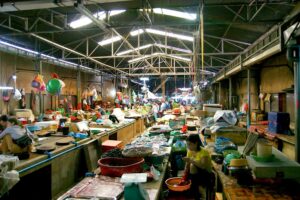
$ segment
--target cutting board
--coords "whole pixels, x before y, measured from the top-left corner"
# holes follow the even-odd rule
[[[120,182],[123,183],[134,183],[132,182],[139,183],[143,183],[147,182],[147,173],[126,173],[122,175]]]
[[[47,144],[42,144],[44,145],[37,146],[36,149],[36,153],[44,154],[47,150],[49,152],[55,150],[56,146],[55,148],[55,145]]]
[[[66,137],[56,142],[56,145],[66,145],[70,144],[70,143],[75,141],[74,138],[70,137]]]

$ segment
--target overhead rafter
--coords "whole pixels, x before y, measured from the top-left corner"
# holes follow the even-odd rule
[[[95,17],[93,15],[83,4],[77,4],[77,5],[76,9],[83,14],[93,21],[93,23],[97,25],[100,29],[106,32],[110,31],[107,28],[108,24],[106,24],[102,21],[99,20]],[[127,38],[124,38],[116,29],[112,28],[110,30],[118,36],[132,49],[139,55],[142,55],[136,50],[135,50],[133,46],[128,42]],[[158,72],[149,62],[145,60],[146,63],[150,65],[153,70]],[[112,44],[113,46],[113,43]]]

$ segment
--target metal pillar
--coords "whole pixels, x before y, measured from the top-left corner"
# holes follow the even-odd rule
[[[44,100],[41,92],[39,92],[39,97],[40,103],[39,110],[40,112],[39,111],[40,114],[44,112]],[[39,73],[42,74],[42,62],[43,61],[39,60]]]
[[[232,109],[232,78],[229,78],[229,109]]]
[[[247,120],[247,128],[249,128],[251,124],[251,114],[250,116],[251,110],[251,95],[250,91],[251,93],[250,88],[250,69],[248,69],[247,72],[247,93],[248,105]]]
[[[219,89],[218,93],[219,91],[219,96],[218,100],[219,102],[217,103],[221,104],[221,90],[222,86],[221,85],[221,80],[219,83]]]
[[[161,82],[163,83],[161,87],[162,89],[162,97],[165,98],[166,94],[165,85],[165,81],[166,77],[165,76],[161,76]]]
[[[80,103],[81,105],[81,72],[79,67],[78,66],[77,73],[77,104],[76,108]]]
[[[300,95],[300,69],[299,71],[300,63],[300,54],[299,49],[300,51],[300,47],[299,45],[298,53],[299,53],[297,62],[294,62],[294,79],[295,91],[294,89],[295,107],[295,135],[296,139],[295,146],[295,158],[297,162],[300,162],[300,147],[299,149],[300,141],[300,109],[299,105]],[[297,52],[298,51],[294,51],[293,54],[296,54]],[[294,57],[297,57],[297,55],[294,55]]]

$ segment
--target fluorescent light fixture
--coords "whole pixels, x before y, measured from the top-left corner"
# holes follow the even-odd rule
[[[136,36],[145,32],[144,31],[143,29],[136,29],[138,30],[131,31],[130,34],[132,36]]]
[[[114,16],[125,12],[127,10],[111,10],[113,11],[109,11],[109,16]]]
[[[193,36],[189,36],[178,34],[177,34],[170,32],[154,29],[149,28],[144,30],[142,29],[138,29],[134,31],[131,31],[130,34],[132,36],[136,36],[145,32],[146,30],[146,32],[158,35],[171,37],[176,38],[181,40],[185,40],[193,42],[194,41],[194,37]]]
[[[13,90],[15,88],[11,87],[5,86],[0,86],[0,90]]]
[[[92,20],[87,17],[83,16],[81,17],[77,20],[73,21],[69,24],[70,27],[74,29],[84,26],[88,25],[92,23]]]
[[[179,34],[177,34],[170,32],[163,31],[155,29],[148,28],[150,29],[146,29],[146,32],[159,35],[171,37],[176,38],[181,40],[192,41],[192,42],[194,41],[194,37],[190,36],[183,35]]]
[[[172,58],[173,58],[184,61],[190,62],[192,60],[189,58],[187,58],[179,56],[171,55],[167,55]]]
[[[69,24],[71,28],[75,29],[80,27],[88,25],[92,23],[92,20],[89,18],[85,16],[81,16],[78,20],[73,21]],[[100,20],[104,20],[106,17],[106,12],[102,11],[100,12],[96,12],[98,13],[93,14],[93,16]],[[109,11],[108,14],[110,16],[114,16],[122,13],[126,11],[127,10],[111,10],[113,11]]]
[[[173,58],[184,61],[190,62],[191,60],[191,59],[184,57],[183,57],[172,55],[167,54],[159,52],[157,52],[155,53],[146,55],[136,58],[129,60],[128,59],[128,63],[132,63],[137,62],[141,60],[143,60],[150,57],[157,56],[164,56]]]
[[[97,43],[101,46],[105,46],[105,45],[113,43],[122,39],[121,38],[120,36],[115,36],[108,39],[104,40],[103,40]]]
[[[186,53],[192,53],[192,51],[188,49],[184,49],[171,46],[160,44],[156,44],[156,43],[154,44],[149,44],[138,47],[137,48],[124,51],[118,53],[115,55],[119,56],[127,54],[140,50],[148,48],[153,46],[157,46],[157,47],[170,49],[176,51],[178,51]]]
[[[176,38],[182,40],[190,41],[193,42],[194,41],[194,37],[190,36],[183,35],[179,34],[176,34],[171,32],[167,32],[167,34],[166,35],[170,37]]]
[[[13,44],[2,41],[0,41],[0,45],[1,44],[11,47],[16,48],[20,50],[22,50],[30,53],[37,54],[38,54],[38,52],[28,49],[18,46],[14,45]]]
[[[151,55],[146,55],[144,56],[143,56],[129,60],[128,59],[128,63],[133,63],[147,58],[153,56]]]
[[[146,45],[140,46],[140,47],[124,51],[120,52],[116,54],[118,56],[127,54],[140,50],[148,48],[154,45],[152,44],[148,44]]]
[[[184,49],[171,46],[160,44],[156,44],[158,43],[154,44],[156,46],[162,48],[166,48],[172,50],[178,51],[186,53],[192,53],[192,51],[188,49]]]
[[[15,45],[10,43],[5,42],[0,40],[0,44],[4,45],[4,46],[9,48],[9,47],[17,49],[22,50],[29,54],[30,53],[37,55],[40,55],[40,58],[43,59],[48,60],[50,59],[54,61],[54,62],[56,61],[62,63],[63,63],[70,66],[71,65],[75,67],[79,66],[80,68],[87,69],[90,71],[101,71],[97,70],[74,63],[61,59],[56,58],[52,56],[51,56],[41,53],[28,49],[18,46]],[[17,76],[13,75],[12,78],[17,78]]]
[[[197,16],[195,13],[190,13],[184,12],[173,10],[161,8],[154,8],[153,11],[153,13],[158,14],[166,15],[175,17],[182,18],[190,20],[196,20]]]
[[[114,88],[110,90],[110,94],[113,98],[116,94],[116,90]]]
[[[145,81],[149,81],[149,78],[147,77],[143,77],[141,78],[140,79],[140,80]]]

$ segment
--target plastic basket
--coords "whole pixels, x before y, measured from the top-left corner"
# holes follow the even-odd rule
[[[186,124],[186,120],[183,118],[179,118],[181,119],[174,119],[169,121],[169,125],[171,129],[181,129],[183,125],[184,126]]]
[[[97,161],[100,167],[101,173],[103,175],[107,176],[120,177],[125,173],[138,173],[142,172],[142,164],[144,163],[144,159],[142,158],[103,158]],[[112,166],[112,164],[116,164],[119,166]]]

